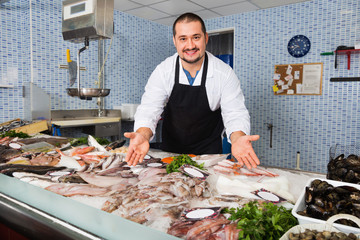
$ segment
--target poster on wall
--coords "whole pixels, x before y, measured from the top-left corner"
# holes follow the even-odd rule
[[[273,88],[274,95],[322,95],[322,85],[323,63],[305,63],[301,64],[291,64],[275,65],[275,69],[274,73],[273,78],[274,83]]]

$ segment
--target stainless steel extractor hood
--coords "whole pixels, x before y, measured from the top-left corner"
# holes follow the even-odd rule
[[[112,38],[114,26],[113,22],[114,0],[64,0],[62,3],[62,31],[63,39],[69,41],[78,43],[83,42],[86,36],[90,40],[94,40]]]

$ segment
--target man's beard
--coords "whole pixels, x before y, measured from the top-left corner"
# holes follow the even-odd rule
[[[200,55],[199,57],[193,60],[188,60],[184,58],[186,57],[182,57],[181,59],[186,62],[190,64],[196,63],[197,62],[201,60],[203,56]],[[195,51],[193,50],[199,51],[199,49],[197,48],[195,48],[190,50],[188,49],[187,49],[182,52],[191,51]]]

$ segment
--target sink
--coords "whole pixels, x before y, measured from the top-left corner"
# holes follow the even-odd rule
[[[121,110],[117,110],[107,109],[103,110],[103,112],[99,118],[99,113],[98,109],[85,109],[81,110],[51,110],[51,123],[63,127],[84,126],[89,125],[120,122],[121,120]]]
[[[101,117],[98,116],[98,109],[83,109],[79,110],[52,110],[51,113],[51,119],[54,120],[66,120],[79,119],[100,118],[119,117],[121,118],[121,110],[104,109],[102,114]]]

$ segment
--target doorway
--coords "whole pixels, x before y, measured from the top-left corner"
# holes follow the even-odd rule
[[[225,29],[212,31],[208,31],[209,39],[206,49],[208,51],[229,65],[233,68],[234,43],[234,29],[230,28],[232,29]]]
[[[224,29],[222,30],[217,30],[208,32],[209,38],[209,40],[206,49],[208,51],[220,59],[227,64],[232,68],[233,68],[234,45],[234,29]],[[231,144],[227,141],[227,137],[224,130],[222,143],[223,153],[226,154],[231,153]]]

